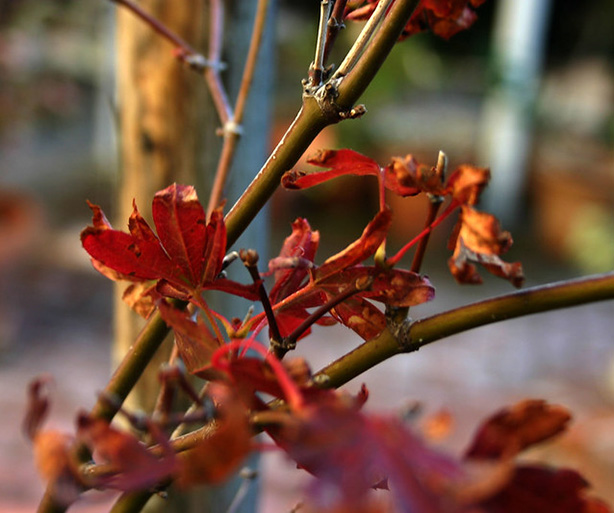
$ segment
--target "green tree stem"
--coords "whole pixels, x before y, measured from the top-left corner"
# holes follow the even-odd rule
[[[362,344],[318,372],[315,379],[322,386],[328,388],[336,388],[344,384],[385,360],[397,354],[413,352],[430,343],[474,328],[509,319],[598,301],[614,299],[614,272],[549,284],[478,302],[415,321],[394,333],[389,329],[384,330],[379,336]]]

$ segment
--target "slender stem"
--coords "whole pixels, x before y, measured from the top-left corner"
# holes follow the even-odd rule
[[[348,0],[335,0],[333,10],[328,21],[327,32],[323,60],[323,64],[325,65],[336,40],[336,38],[339,32],[344,26],[343,21],[345,9]]]
[[[205,69],[205,78],[212,97],[212,99],[221,122],[224,125],[233,118],[233,113],[224,87],[219,74],[219,66],[211,66]],[[224,12],[222,0],[210,0],[210,26],[209,49],[208,54],[209,62],[218,63],[221,61],[221,54],[223,35],[223,30]]]
[[[289,345],[295,344],[299,337],[308,329],[322,317],[338,305],[358,292],[367,289],[372,284],[373,280],[371,279],[364,283],[358,284],[352,284],[340,293],[318,308],[310,315],[286,338],[285,342]]]
[[[326,126],[339,120],[330,118],[323,112],[315,99],[309,97],[304,99],[303,106],[269,158],[255,178],[235,204],[225,218],[228,234],[228,246],[230,247],[247,227],[277,188],[284,172],[292,168],[319,132]],[[340,84],[335,104],[342,110],[350,110],[357,100],[374,78],[377,72],[394,46],[419,0],[396,0],[388,14],[386,23],[383,23],[375,36],[352,70]]]
[[[425,230],[428,230],[426,234],[421,238],[413,258],[410,269],[412,272],[419,273],[420,271],[432,229],[429,228],[436,218],[443,199],[439,196],[435,196],[430,198],[427,218],[425,222]]]
[[[228,177],[239,139],[242,134],[241,126],[243,121],[247,100],[253,79],[266,24],[269,0],[259,0],[255,17],[254,24],[247,57],[234,110],[234,118],[229,118],[223,126],[223,144],[207,208],[207,216],[221,204],[225,185]]]
[[[258,271],[257,263],[258,259],[257,253],[253,250],[241,250],[240,256],[254,283],[258,288],[258,294],[266,315],[269,326],[270,332],[271,348],[277,348],[282,342],[282,338],[266,289]],[[276,356],[281,359],[277,351],[273,350]]]
[[[153,495],[152,491],[147,490],[143,491],[133,492],[128,492],[121,495],[111,508],[110,513],[134,513],[142,510]]]
[[[352,69],[364,51],[380,23],[384,18],[389,7],[394,0],[380,0],[372,14],[355,42],[335,73],[334,76],[339,77],[347,75]]]
[[[179,57],[185,60],[186,57],[197,57],[201,55],[190,45],[158,20],[145,11],[137,4],[130,0],[109,0],[112,2],[122,6],[129,10],[143,21],[155,31],[169,41],[173,45],[181,50]],[[203,61],[204,61],[204,57],[201,56]]]
[[[413,258],[410,270],[419,274],[430,237],[430,231],[421,238]],[[434,222],[436,218],[441,205],[443,202],[443,197],[431,194],[428,194],[429,202],[429,207],[426,221],[424,227],[427,228]],[[448,160],[446,154],[440,150],[438,157],[437,165],[435,169],[438,176],[440,176],[443,182],[447,169],[447,164]]]
[[[422,231],[401,248],[395,255],[386,260],[389,265],[395,265],[398,263],[408,250],[425,237],[429,235],[432,231],[435,228],[445,220],[460,204],[454,200],[453,200],[439,217],[435,219]]]
[[[614,299],[614,272],[566,281],[536,287],[468,305],[413,322],[405,333],[395,336],[388,328],[375,338],[364,343],[318,372],[314,378],[321,386],[335,389],[385,360],[396,354],[413,352],[428,344],[474,328],[512,318],[599,301]]]
[[[319,23],[314,60],[310,68],[309,74],[310,78],[310,85],[313,87],[317,87],[321,85],[324,72],[324,54],[326,43],[328,21],[330,16],[331,8],[332,3],[328,0],[321,0],[320,5],[320,14]]]
[[[348,73],[339,86],[338,96],[336,103],[341,109],[348,109],[352,107],[368,86],[375,76],[385,60],[385,56],[391,51],[420,0],[396,0],[387,14],[386,20],[374,36],[356,63]]]
[[[93,408],[91,413],[93,417],[105,419],[110,422],[117,412],[118,408],[139,379],[151,359],[164,340],[169,330],[158,311],[156,311],[140,333],[135,343],[131,346],[105,388],[103,394],[109,397],[114,397],[118,400],[117,405],[112,405],[107,401],[99,399]]]

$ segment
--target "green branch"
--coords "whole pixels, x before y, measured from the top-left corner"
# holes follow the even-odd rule
[[[464,306],[413,322],[401,327],[394,333],[389,329],[384,330],[379,336],[362,344],[318,372],[315,376],[316,382],[326,388],[337,388],[385,360],[397,354],[413,352],[428,344],[474,328],[509,319],[598,301],[614,299],[614,272],[540,286]]]

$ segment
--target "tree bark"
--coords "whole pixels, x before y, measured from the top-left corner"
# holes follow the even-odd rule
[[[131,13],[119,8],[117,18],[118,119],[119,127],[120,176],[117,197],[117,211],[118,226],[124,226],[132,211],[133,198],[146,219],[150,220],[151,202],[155,192],[173,183],[194,183],[197,176],[204,93],[202,79],[182,67],[173,55],[171,45]],[[202,47],[204,36],[204,0],[142,0],[139,5],[196,48]],[[121,296],[126,284],[118,284],[115,302],[115,339],[113,358],[115,365],[119,362],[142,328],[144,322],[123,303]],[[170,344],[165,344],[129,398],[127,406],[151,412],[155,402],[157,387],[157,368],[167,358]]]

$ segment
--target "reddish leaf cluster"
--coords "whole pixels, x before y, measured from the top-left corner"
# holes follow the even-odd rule
[[[318,267],[314,262],[319,240],[319,233],[312,230],[307,221],[302,218],[294,222],[292,234],[285,240],[279,257],[270,261],[270,268],[277,278],[270,297],[276,302],[274,306],[281,333],[286,333],[308,316],[307,308],[320,306],[351,289],[354,295],[329,310],[334,319],[345,325],[367,340],[376,336],[387,326],[384,314],[369,301],[373,300],[397,307],[412,306],[431,300],[434,296],[434,290],[428,279],[410,271],[385,268],[381,266],[363,266],[362,262],[373,255],[384,241],[391,222],[391,212],[386,209],[377,213],[358,239],[336,255],[331,256]]]
[[[474,207],[490,177],[489,169],[462,164],[452,172],[448,179],[444,180],[443,169],[418,163],[413,156],[397,157],[383,168],[375,161],[352,150],[324,150],[309,159],[309,163],[325,169],[321,171],[309,172],[291,170],[282,177],[282,185],[289,189],[305,189],[344,175],[374,176],[378,178],[381,189],[386,189],[400,196],[413,196],[421,193],[450,198],[450,204],[441,216],[430,226],[386,262],[394,266],[411,246],[460,206],[462,212],[449,243],[450,248],[455,252],[449,261],[450,271],[460,283],[480,283],[481,279],[471,262],[479,263],[490,272],[509,281],[516,286],[520,286],[524,279],[521,263],[506,264],[500,257],[513,244],[510,233],[500,230],[498,221],[490,214],[476,211]]]
[[[199,296],[204,290],[214,289],[254,300],[258,297],[253,286],[246,286],[221,277],[226,246],[226,230],[221,209],[214,210],[208,222],[203,208],[193,187],[174,184],[155,194],[152,207],[153,220],[157,231],[156,235],[135,206],[128,225],[129,233],[113,229],[99,206],[90,205],[93,211],[93,224],[82,231],[81,238],[83,246],[90,255],[95,268],[107,277],[116,280],[126,280],[142,284],[156,281],[155,286],[145,286],[145,295],[157,294],[180,299],[188,299]],[[132,297],[131,301],[139,303],[143,290],[139,289],[137,298]],[[134,289],[129,289],[128,294],[134,293]]]
[[[478,19],[474,9],[483,4],[485,0],[421,0],[403,31],[402,39],[427,30],[431,30],[437,36],[448,39],[459,32],[468,28]],[[355,20],[364,20],[369,19],[379,0],[348,1],[349,6],[346,10],[346,19]]]
[[[246,410],[234,392],[223,384],[213,384],[209,387],[208,396],[216,406],[216,429],[212,429],[210,435],[203,438],[190,449],[177,455],[159,426],[151,420],[146,420],[147,434],[154,444],[148,446],[133,434],[116,428],[104,420],[82,412],[77,416],[75,437],[53,430],[42,429],[48,407],[48,401],[43,392],[45,383],[39,379],[32,382],[24,429],[34,446],[37,467],[42,477],[49,482],[52,493],[59,502],[68,504],[74,501],[84,487],[107,488],[124,491],[143,490],[158,486],[173,477],[181,487],[204,483],[218,483],[234,472],[251,449],[252,432],[248,423]],[[83,447],[89,449],[98,472],[90,472],[83,468],[83,461],[79,459]]]

